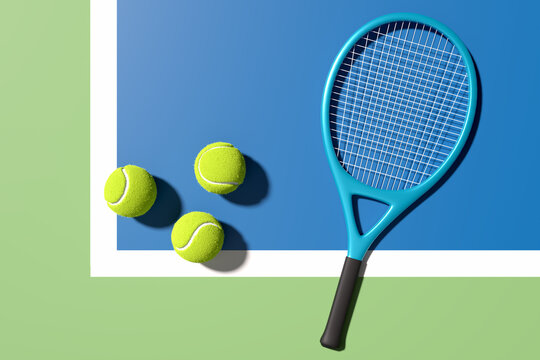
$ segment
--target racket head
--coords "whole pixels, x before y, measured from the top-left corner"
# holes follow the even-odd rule
[[[322,129],[325,151],[340,194],[347,224],[349,243],[349,257],[361,260],[372,242],[395,218],[439,181],[457,159],[469,135],[475,117],[477,97],[477,79],[473,61],[465,45],[453,31],[439,22],[426,16],[409,13],[396,13],[383,16],[368,23],[358,30],[345,44],[334,61],[326,82],[322,104]],[[359,234],[353,209],[352,198],[354,194],[389,204],[389,210],[372,229],[363,234]],[[439,91],[433,86],[439,81],[429,75],[432,69],[435,77],[445,77],[448,68],[457,73],[458,65],[460,75],[440,80],[439,87],[450,93],[450,104],[439,98]],[[440,120],[418,115],[434,108],[449,118],[459,110],[459,119],[436,125]],[[428,34],[423,38],[403,34],[404,29],[414,29]],[[426,42],[424,52],[406,43]],[[459,80],[466,85],[466,91],[453,85],[453,80]],[[442,52],[449,51],[445,46],[438,50],[441,44],[452,47],[452,54],[448,56]],[[400,66],[399,57],[409,50],[409,55]],[[416,135],[421,131],[426,134],[424,141]],[[400,104],[397,109],[389,106],[398,100]],[[358,70],[359,65],[369,67],[370,73],[363,69]],[[420,118],[427,118],[423,124],[414,120]],[[452,136],[442,136],[451,128]],[[408,92],[414,92],[416,88],[416,96],[407,96]],[[369,51],[369,61],[364,62],[364,58]],[[394,49],[377,53],[377,47],[384,50]],[[419,62],[425,62],[424,67],[416,66]],[[442,54],[440,59],[430,59],[436,56]],[[397,31],[401,31],[401,35],[393,36]],[[390,133],[398,133],[394,136],[385,136]],[[352,49],[360,49],[357,55]],[[350,77],[356,71],[356,79]],[[408,77],[404,80],[406,70]],[[360,101],[357,95],[361,92]]]

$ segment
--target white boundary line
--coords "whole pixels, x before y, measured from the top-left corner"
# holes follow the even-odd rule
[[[91,112],[90,203],[90,274],[94,277],[217,277],[225,276],[240,277],[330,277],[339,276],[346,251],[224,251],[206,265],[185,262],[173,251],[120,251],[116,250],[117,216],[109,210],[103,198],[103,186],[110,172],[116,168],[117,154],[116,104],[117,72],[116,1],[104,0],[91,0]],[[517,276],[540,276],[540,251],[375,251],[370,256],[365,276],[419,277],[474,276],[490,277]],[[236,269],[226,272],[217,270],[226,268],[231,262],[242,262]]]

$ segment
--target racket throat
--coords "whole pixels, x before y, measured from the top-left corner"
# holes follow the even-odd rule
[[[387,203],[360,196],[352,196],[352,202],[356,225],[360,235],[364,235],[374,228],[378,221],[384,217],[388,212],[391,206]]]
[[[379,239],[381,235],[393,222],[406,207],[393,205],[388,205],[384,203],[378,203],[380,204],[387,205],[386,210],[376,223],[367,231],[362,231],[359,217],[362,215],[355,211],[350,211],[351,215],[346,216],[349,242],[348,240],[348,257],[361,261],[371,246]],[[382,209],[379,205],[379,211]],[[357,208],[355,205],[353,209]]]

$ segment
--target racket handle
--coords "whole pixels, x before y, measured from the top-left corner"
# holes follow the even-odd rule
[[[330,313],[325,330],[320,341],[323,346],[332,349],[340,349],[343,328],[351,301],[361,265],[361,261],[348,257],[346,257],[345,261]]]

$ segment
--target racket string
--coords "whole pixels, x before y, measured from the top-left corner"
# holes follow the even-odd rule
[[[414,64],[421,66],[428,65],[431,63],[439,62],[442,59],[448,62],[449,59],[440,58],[436,58],[427,54],[414,51],[408,49],[409,53],[415,56],[419,56],[421,59],[426,58],[426,61],[422,60],[423,61],[417,60],[409,59],[409,63]],[[391,50],[401,50],[401,49],[391,45],[387,44],[375,44],[371,47],[369,46],[356,44],[355,47],[362,49],[359,51],[368,50],[373,51],[373,53],[382,54],[387,54]],[[456,67],[465,68],[464,64],[450,64],[449,62],[449,66]],[[390,64],[390,63],[381,59],[375,60],[383,63]],[[398,60],[403,60],[402,58]]]
[[[418,131],[421,131],[421,139],[426,133],[426,128],[422,129],[418,126],[413,136],[412,133],[409,134],[408,139],[410,139],[412,135],[414,138],[418,136]],[[406,165],[411,157],[409,153],[406,158],[404,157],[399,160],[398,165],[403,164],[403,160]],[[434,63],[426,63],[426,65],[421,73],[422,77],[428,65],[430,66],[430,71],[434,71]],[[431,82],[427,90],[427,94],[432,94],[434,82]],[[442,79],[446,73],[448,66],[450,63],[446,61],[446,65],[441,76]],[[435,70],[435,73],[440,73],[440,67],[442,59],[440,60]],[[409,171],[409,173],[406,177],[406,181],[410,180],[413,171]],[[432,41],[429,47],[430,49],[432,48],[436,37],[432,36]],[[429,131],[428,139],[432,137],[434,127],[432,127],[431,131]],[[400,175],[398,170],[398,175],[405,179],[405,172],[402,170]],[[439,99],[438,94],[440,89],[439,85],[437,92],[434,96],[434,98]],[[428,117],[432,113],[435,107],[432,106],[428,113]],[[437,47],[440,46],[443,37],[439,37]],[[393,190],[397,183],[394,180],[390,189]],[[449,92],[445,92],[445,95],[442,101],[444,104],[448,93]],[[422,97],[424,97],[426,93],[426,87],[422,91]],[[413,156],[418,157],[419,147]],[[448,39],[445,40],[444,46],[448,45]],[[425,108],[422,112],[421,119],[425,114]],[[447,88],[453,88],[451,85],[447,84]],[[415,76],[419,71],[417,66]],[[428,147],[424,147],[423,156],[425,153],[425,149]],[[428,33],[425,40],[429,37],[429,33]],[[418,109],[415,115],[418,116]],[[423,47],[423,51],[425,51],[426,47]],[[419,170],[420,169],[417,165],[416,169]],[[433,151],[430,153],[433,155]],[[440,113],[439,107],[439,112]]]
[[[330,129],[336,153],[341,164],[353,177],[373,187],[385,189],[405,189],[417,185],[433,174],[449,155],[460,136],[465,120],[468,104],[468,86],[466,69],[453,44],[438,31],[417,23],[401,22],[384,25],[367,34],[352,47],[337,74],[331,96]]]
[[[403,91],[399,91],[400,86],[396,86],[397,89],[392,89],[395,94],[397,95],[410,97],[410,95]],[[414,105],[423,106],[428,106],[427,101],[422,101],[425,103],[418,103],[422,100],[412,98],[411,101]],[[390,97],[390,95],[384,94],[376,89],[369,89],[373,92],[380,96],[386,97]],[[357,86],[363,85],[364,86],[371,85],[361,81],[358,81]],[[463,100],[468,100],[465,96],[457,94],[455,98],[463,98]],[[458,107],[457,111],[463,112],[464,116],[466,113],[466,109],[459,109]],[[434,101],[437,100],[443,100],[433,96],[430,100]],[[342,90],[341,86],[336,84],[334,87],[336,89]],[[415,109],[415,107],[409,106],[404,106],[404,108],[409,109]],[[450,104],[443,104],[440,106],[447,106],[449,107],[453,104],[449,103]],[[340,80],[336,79],[337,84],[343,82]],[[414,90],[411,88],[406,88],[407,91]],[[332,91],[336,95],[340,95],[338,92]],[[338,77],[343,76],[338,74]]]
[[[389,162],[381,161],[380,163],[389,167],[394,166],[398,168],[408,172],[411,168],[412,166],[407,167],[399,165],[397,165],[393,162]],[[365,156],[361,155],[362,154],[357,154],[353,151],[345,150],[341,150],[345,153],[349,153],[362,158],[369,159],[370,159],[369,154]],[[423,165],[430,166],[434,167],[437,164],[433,164],[421,162],[415,160],[411,160],[411,162],[415,162]],[[416,172],[420,175],[428,177],[430,175],[429,173],[425,173],[421,171]],[[349,165],[352,167],[358,168],[358,166],[354,164]],[[373,152],[378,151],[375,149],[370,149],[369,151]],[[362,169],[366,171],[370,171],[372,169]]]
[[[378,166],[385,162],[381,160],[377,164],[373,161],[371,161],[369,166],[368,171],[364,171],[361,178],[361,181],[364,181],[364,177],[369,174],[373,174],[372,181],[376,177],[380,178],[381,173],[377,171]],[[382,52],[378,64],[376,62],[377,69],[375,73],[375,80],[379,75],[380,70],[383,69],[383,73],[381,75],[381,80],[384,75],[384,71],[383,67],[377,65],[382,62]],[[373,145],[376,145],[375,137],[371,137],[370,150],[372,152],[368,151],[368,154],[372,153],[374,155],[377,153],[373,151]],[[386,94],[388,88],[389,82],[385,80],[384,85],[384,91]],[[388,37],[383,37],[383,50],[386,45],[386,41],[388,40]],[[386,52],[386,63],[389,59],[390,52]],[[373,126],[375,125],[371,122],[369,127],[370,131]],[[382,130],[380,132],[378,140],[382,140],[381,139]],[[383,138],[382,142],[382,146],[384,146],[386,141]],[[375,116],[374,110],[376,109],[372,108],[372,116]],[[377,117],[377,122],[381,118],[380,113]],[[386,32],[390,31],[389,30],[390,26],[387,26]],[[374,97],[372,92],[370,100]],[[392,54],[394,58],[395,61],[395,54]],[[394,32],[396,26],[394,24]],[[401,51],[400,56],[401,56],[403,51]],[[375,170],[373,168],[375,164]],[[390,177],[387,178],[390,179]]]
[[[346,85],[345,97],[348,101],[350,82],[350,76]],[[349,66],[352,67],[354,60],[355,51],[354,46],[352,50],[352,55],[350,59],[350,63]],[[338,145],[338,151],[337,155],[339,159],[339,149],[341,149],[341,135],[339,136]],[[345,121],[345,117],[343,115],[342,117],[342,121]],[[344,157],[345,159],[346,154],[344,151],[343,159]],[[356,97],[355,100],[356,102]],[[348,133],[347,136],[348,138]]]
[[[415,154],[417,149],[423,149],[422,145],[427,141],[421,139],[422,143],[411,144],[400,142],[406,147],[401,147],[398,145],[393,146],[389,145],[387,146],[400,153],[404,156],[408,154]],[[350,148],[366,146],[365,139],[359,138],[355,135],[353,141],[344,139],[340,140],[347,143],[345,144]],[[436,153],[443,156],[447,156],[451,149],[446,151],[446,153],[438,150],[432,150]],[[373,148],[376,152],[378,148],[386,149],[386,147],[381,144],[378,146]],[[386,155],[394,153],[382,150],[381,150]],[[440,144],[431,145],[432,147],[435,146],[440,149]],[[424,155],[421,157],[425,157],[431,160],[431,157]],[[440,159],[434,159],[434,161],[443,161]],[[339,139],[338,137],[332,136],[333,139]],[[411,161],[419,161],[414,159]],[[352,155],[355,153],[351,151]],[[346,151],[343,148],[342,151]],[[339,132],[343,134],[340,130]]]
[[[369,159],[365,154],[366,149],[369,149],[372,144],[368,144],[368,145],[362,148],[362,157],[354,157],[354,162],[351,167],[351,162],[349,161],[348,166],[352,171],[352,175],[355,176],[355,171],[362,168],[362,161],[366,160],[365,164],[367,165],[367,162]],[[365,128],[365,121],[362,126],[361,138],[360,141],[364,140]],[[369,66],[367,76],[370,75],[373,64],[371,60],[374,58],[370,58]],[[380,69],[376,66],[375,73],[375,79],[377,76]],[[349,69],[351,72],[355,70],[352,62]],[[359,122],[356,123],[355,132],[358,133]],[[364,58],[367,52],[365,51],[360,52]],[[363,69],[365,63],[362,58],[361,65]],[[386,29],[387,33],[390,27],[389,23]],[[364,99],[362,96],[362,102],[361,106],[363,107]],[[368,172],[362,172],[362,177]],[[360,164],[357,166],[358,159],[360,159]],[[356,46],[352,47],[356,49]],[[349,156],[349,160],[352,158]],[[369,36],[367,39],[369,40]],[[354,107],[353,110],[354,113]],[[369,156],[369,150],[368,153]]]
[[[408,119],[403,120],[402,116],[411,114],[409,112],[383,106],[378,106],[374,108],[380,108],[385,111],[390,110],[399,114],[393,115],[389,115],[387,120],[381,119],[380,118],[380,122],[386,124],[394,124],[398,121],[402,121],[407,124],[402,127],[407,130],[413,130],[417,128],[417,123],[412,121]],[[333,104],[329,106],[336,111],[342,111],[347,113],[351,116],[367,116],[368,114],[366,110],[362,109],[358,112],[352,111]],[[452,129],[461,131],[462,126],[458,125],[446,124],[447,130],[447,135],[452,136],[459,136],[460,134],[450,130]],[[443,125],[432,120],[432,124],[427,123],[431,119],[426,119],[426,124],[421,124],[429,129],[436,128],[443,129]],[[381,115],[388,115],[386,113],[372,109],[370,114]],[[414,111],[420,108],[413,108]],[[461,122],[455,121],[459,124]],[[348,126],[345,123],[344,126]]]
[[[448,117],[445,117],[444,120],[445,121],[443,125],[444,126],[446,126],[447,120],[448,122]],[[438,143],[441,139],[441,133],[439,133],[437,140]],[[423,152],[420,156],[423,156],[426,152],[427,148],[425,148],[424,147]],[[461,87],[464,84],[465,80],[464,78],[461,83]],[[428,135],[430,136],[434,133],[432,132]]]

